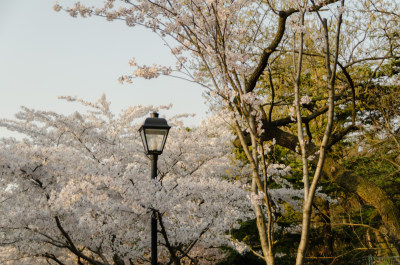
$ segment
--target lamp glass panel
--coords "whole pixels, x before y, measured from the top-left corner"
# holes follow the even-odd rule
[[[141,129],[140,131],[140,135],[142,140],[142,143],[146,153],[148,152],[148,150],[146,142],[145,130]]]
[[[161,152],[163,148],[163,141],[165,136],[167,132],[167,130],[161,129],[147,129],[145,130],[147,141],[148,151],[150,152],[154,151]]]

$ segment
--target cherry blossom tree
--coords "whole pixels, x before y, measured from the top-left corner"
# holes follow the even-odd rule
[[[165,37],[169,37],[174,41],[170,51],[176,56],[178,66],[174,69],[158,65],[149,66],[137,64],[134,59],[129,62],[135,69],[132,75],[121,76],[120,81],[131,83],[134,77],[153,78],[163,75],[172,75],[177,72],[180,77],[200,84],[210,90],[210,95],[229,110],[234,120],[234,127],[252,169],[252,181],[251,188],[254,195],[264,197],[265,209],[258,203],[253,203],[257,219],[257,224],[262,250],[262,255],[255,253],[264,259],[268,265],[274,264],[274,212],[276,207],[271,200],[268,189],[271,179],[268,175],[268,163],[265,159],[265,148],[262,136],[264,132],[262,118],[271,118],[272,106],[268,115],[262,104],[269,99],[258,92],[257,82],[268,64],[269,57],[275,52],[285,33],[286,21],[291,15],[301,12],[303,17],[304,10],[317,12],[320,8],[336,1],[322,1],[310,6],[300,1],[277,2],[239,1],[188,1],[183,4],[179,1],[125,1],[121,2],[107,1],[102,8],[90,7],[77,2],[72,8],[63,8],[74,17],[79,14],[84,17],[93,15],[104,16],[109,20],[124,19],[128,26],[140,25],[153,30],[169,43]],[[272,26],[276,28],[276,34],[272,33],[266,24],[278,17],[278,23]],[[245,137],[244,130],[250,137],[249,147]],[[57,12],[62,9],[57,3],[54,8]],[[306,181],[304,190],[308,192],[308,185]],[[306,238],[301,242],[307,242],[307,233],[303,233]],[[265,44],[265,38],[270,40],[270,44]],[[306,248],[300,248],[300,252],[304,252]],[[307,213],[303,218],[310,218]],[[302,255],[298,261],[302,263]]]
[[[232,240],[227,231],[239,227],[239,222],[255,217],[252,205],[262,205],[263,197],[250,192],[246,185],[249,172],[248,166],[232,161],[230,142],[234,139],[228,120],[222,120],[218,115],[210,117],[199,126],[191,129],[185,128],[178,116],[167,119],[172,126],[165,151],[160,157],[158,179],[150,180],[149,161],[144,154],[138,131],[140,124],[151,111],[166,110],[169,106],[152,107],[135,106],[125,110],[117,117],[110,111],[109,104],[104,96],[94,103],[75,98],[62,97],[69,101],[77,101],[87,107],[87,112],[64,115],[49,111],[41,111],[25,108],[16,115],[17,120],[1,120],[0,125],[7,128],[24,134],[28,137],[21,141],[13,139],[2,139],[0,150],[1,197],[0,206],[3,213],[0,218],[0,260],[2,264],[28,263],[47,264],[139,264],[148,262],[150,246],[150,214],[155,209],[158,219],[160,260],[168,264],[185,262],[212,263],[224,256],[219,246],[230,246],[239,250],[247,249],[243,243]],[[277,205],[283,200],[298,208],[302,190],[294,190],[283,178],[291,171],[289,167],[271,164],[266,173],[281,186],[270,194]],[[241,182],[230,181],[240,175]]]
[[[356,106],[356,88],[365,89],[377,71],[368,77],[369,81],[361,80],[355,84],[353,75],[357,73],[357,66],[372,62],[376,71],[386,59],[398,58],[398,41],[391,29],[398,17],[395,4],[387,11],[381,8],[392,1],[374,1],[368,0],[347,2],[336,0],[312,1],[292,0],[282,1],[226,0],[150,1],[146,0],[124,1],[107,0],[102,6],[91,6],[78,2],[70,8],[67,0],[53,6],[56,11],[64,10],[74,17],[100,16],[110,21],[123,19],[129,27],[142,26],[158,34],[169,47],[177,62],[176,67],[157,65],[142,65],[133,58],[128,63],[135,69],[130,73],[119,78],[120,82],[132,83],[137,76],[148,79],[164,75],[173,76],[200,84],[208,90],[210,100],[221,108],[229,111],[233,119],[234,130],[250,164],[252,177],[251,189],[254,196],[262,196],[266,207],[262,207],[253,201],[262,249],[261,257],[270,265],[274,264],[274,212],[276,208],[270,197],[268,167],[269,162],[265,159],[268,147],[274,139],[280,145],[288,148],[301,156],[303,165],[304,199],[303,234],[298,253],[297,264],[303,264],[307,241],[311,206],[316,188],[322,172],[334,182],[357,194],[378,209],[390,233],[397,241],[400,237],[399,212],[391,200],[376,186],[343,169],[327,152],[335,143],[343,139],[348,133],[358,129],[356,122],[357,113]],[[335,114],[344,108],[351,108],[351,114],[346,122],[339,123],[335,118]],[[307,169],[313,163],[316,174],[312,179]],[[306,77],[314,83],[313,91],[305,83]],[[368,37],[375,38],[376,43],[386,43],[381,45],[365,41]],[[360,21],[368,18],[369,24],[365,25]],[[309,128],[312,123],[320,130]],[[376,19],[378,12],[386,14]],[[385,26],[375,28],[376,22]],[[378,197],[371,195],[371,188]],[[343,35],[343,27],[347,34]]]

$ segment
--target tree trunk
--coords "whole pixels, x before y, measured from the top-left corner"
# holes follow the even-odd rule
[[[263,211],[261,207],[257,202],[253,202],[254,209],[255,211],[260,242],[264,259],[267,265],[274,265],[274,261],[273,242],[272,237],[273,231],[267,228]],[[238,122],[236,122],[235,127],[241,143],[240,143],[252,167],[252,182],[251,189],[253,194],[259,194],[262,188],[256,184],[259,182],[259,165],[257,149],[257,141],[254,134],[250,137],[251,139],[251,144],[252,148],[251,153],[247,145],[247,143],[242,132]],[[250,123],[250,128],[252,131],[256,131],[255,127],[255,122],[253,117],[249,117]],[[269,221],[272,222],[271,216],[269,211]],[[272,225],[269,222],[268,225]]]

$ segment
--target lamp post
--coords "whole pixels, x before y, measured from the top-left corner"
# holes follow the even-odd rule
[[[151,160],[151,179],[156,179],[157,175],[157,161],[158,157],[163,151],[170,127],[165,119],[158,117],[158,113],[152,112],[150,118],[146,118],[144,123],[139,130],[144,148],[146,155],[149,155]],[[151,265],[157,265],[157,219],[155,211],[153,210],[151,218]]]

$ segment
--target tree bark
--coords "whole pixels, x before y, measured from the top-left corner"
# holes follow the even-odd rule
[[[357,175],[353,172],[344,168],[334,159],[328,156],[326,159],[323,171],[326,176],[334,183],[346,189],[347,191],[355,193],[366,202],[376,208],[382,219],[383,223],[387,229],[390,238],[398,245],[400,238],[400,215],[399,210],[394,203],[385,192],[378,186],[362,177]]]

